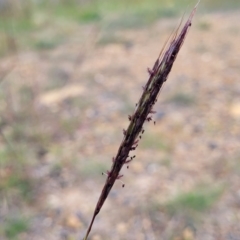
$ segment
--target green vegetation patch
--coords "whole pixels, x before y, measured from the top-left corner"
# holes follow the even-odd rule
[[[53,49],[58,46],[61,42],[59,39],[40,39],[36,40],[33,44],[33,46],[35,49],[42,50],[48,50]]]
[[[207,1],[200,3],[203,4],[203,8],[208,11],[213,10],[229,10],[236,9],[240,7],[240,1],[232,0],[227,0],[229,1],[223,0],[207,0]]]
[[[198,27],[200,30],[207,31],[211,29],[211,24],[209,22],[205,21],[202,21],[198,23]]]
[[[86,7],[82,7],[79,5],[76,6],[72,5],[65,5],[67,6],[62,5],[58,5],[55,9],[54,11],[54,15],[58,17],[63,17],[68,19],[72,19],[76,21],[85,23],[100,20],[101,18],[101,14],[98,8],[93,5],[90,5]]]
[[[177,196],[164,205],[166,209],[171,215],[180,214],[199,213],[205,211],[211,207],[219,198],[223,192],[223,188],[219,187],[215,188],[197,188],[189,192],[183,193],[178,194]]]
[[[192,95],[186,93],[180,92],[178,93],[177,93],[173,95],[166,100],[169,102],[174,103],[180,106],[190,106],[196,103],[196,98]]]
[[[17,190],[17,191],[23,199],[27,201],[32,199],[32,180],[28,178],[25,178],[17,175],[20,175],[14,172],[7,177],[8,178],[2,179],[0,186],[0,194],[2,190],[3,191],[8,191],[9,193],[13,191],[11,190]]]
[[[105,170],[109,168],[109,164],[102,162],[98,160],[94,160],[87,159],[89,160],[85,160],[84,163],[81,164],[80,173],[82,177],[89,177],[87,178],[96,177],[102,177],[102,172],[106,172],[107,171]]]
[[[20,233],[25,232],[27,231],[29,227],[28,224],[28,220],[27,222],[25,218],[14,218],[6,221],[5,228],[5,236],[9,239],[16,239],[16,238]]]
[[[142,149],[149,149],[156,150],[169,151],[171,150],[171,146],[168,142],[164,137],[160,137],[158,133],[146,133],[142,138],[142,139],[140,143]]]
[[[161,18],[177,16],[178,14],[182,15],[184,11],[187,11],[188,7],[196,4],[189,0],[174,0],[170,1],[166,0],[130,0],[114,1],[110,0],[68,1],[20,1],[15,0],[9,1],[7,9],[0,8],[0,56],[8,54],[20,49],[24,49],[31,46],[41,50],[45,49],[47,50],[52,49],[62,43],[57,36],[52,39],[40,39],[32,40],[32,36],[36,31],[40,32],[47,28],[62,31],[66,31],[66,22],[72,26],[77,27],[74,23],[81,24],[92,23],[97,24],[104,30],[112,31],[120,29],[137,28],[145,27]],[[227,1],[221,0],[209,0],[201,3],[198,11],[208,11],[217,10],[236,9],[240,7],[240,1],[232,0]],[[210,26],[202,24],[199,28],[207,30]]]

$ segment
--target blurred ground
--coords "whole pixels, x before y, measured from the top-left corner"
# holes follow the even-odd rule
[[[141,89],[148,77],[146,69],[152,66],[165,41],[179,22],[179,17],[159,17],[149,22],[139,22],[139,16],[122,20],[110,17],[111,21],[101,20],[100,24],[95,21],[81,24],[65,21],[46,24],[37,31],[33,29],[16,34],[16,26],[10,32],[2,31],[4,45],[0,62],[1,83],[0,94],[0,110],[1,114],[0,131],[0,239],[36,240],[82,239],[91,217],[105,180],[101,173],[110,168],[112,158],[116,153],[122,138],[122,129],[127,127],[128,121],[127,116],[132,113],[141,93]],[[197,13],[193,24],[168,80],[164,86],[155,109],[157,113],[155,117],[156,125],[146,123],[144,136],[136,152],[137,156],[127,169],[123,169],[125,188],[117,182],[95,222],[90,239],[94,240],[109,239],[122,240],[126,239],[153,240],[157,239],[192,240],[225,239],[240,240],[240,152],[239,148],[240,132],[240,84],[239,80],[240,66],[240,27],[238,23],[240,19],[240,11],[216,11],[211,13]]]

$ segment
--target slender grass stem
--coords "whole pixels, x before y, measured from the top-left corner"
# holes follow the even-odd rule
[[[166,81],[171,70],[174,62],[185,39],[187,33],[191,25],[192,19],[196,11],[197,5],[191,13],[188,19],[182,29],[180,33],[178,33],[180,25],[172,35],[167,49],[163,48],[158,57],[152,69],[148,69],[149,74],[149,78],[146,84],[143,88],[143,92],[138,103],[134,112],[131,116],[127,116],[130,122],[127,130],[123,130],[124,137],[116,155],[113,159],[111,170],[107,172],[107,178],[105,184],[101,193],[93,214],[92,219],[89,226],[85,236],[83,240],[87,240],[92,228],[92,226],[97,215],[100,211],[112,188],[116,180],[121,178],[120,172],[123,166],[133,160],[134,157],[130,157],[130,152],[135,150],[138,146],[138,141],[140,141],[144,132],[143,126],[146,121],[148,122],[152,121],[152,115],[156,112],[152,109],[157,100],[160,90],[162,86]]]

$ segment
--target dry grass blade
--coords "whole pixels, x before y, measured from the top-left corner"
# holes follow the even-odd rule
[[[92,219],[86,234],[84,240],[87,240],[88,236],[90,232],[94,221],[97,215],[100,211],[106,199],[116,180],[123,176],[119,174],[124,164],[127,164],[132,161],[135,156],[129,157],[130,152],[136,149],[144,131],[143,126],[146,121],[152,121],[152,114],[154,114],[153,107],[157,100],[158,95],[161,88],[163,84],[166,80],[172,68],[174,62],[187,34],[188,30],[191,25],[191,22],[196,10],[197,5],[193,10],[185,24],[182,29],[178,35],[178,28],[173,35],[170,43],[168,48],[165,52],[160,54],[153,67],[153,68],[148,70],[150,75],[149,79],[143,89],[143,93],[138,103],[137,103],[135,111],[132,116],[129,116],[130,123],[127,130],[123,130],[124,137],[120,146],[117,154],[115,158],[113,158],[113,163],[110,171],[107,172],[107,178],[104,186],[95,209],[93,215]]]

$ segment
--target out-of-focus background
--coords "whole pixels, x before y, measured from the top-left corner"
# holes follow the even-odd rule
[[[187,17],[197,1],[173,0],[41,0],[0,0],[0,190],[0,240],[80,240],[85,233],[105,180],[101,173],[107,171],[122,139],[122,129],[128,126],[127,115],[132,113],[148,76],[146,69],[152,66],[167,38],[178,25],[184,12]],[[169,77],[160,95],[155,114],[156,125],[146,123],[144,136],[136,152],[137,156],[127,169],[123,169],[125,188],[117,182],[96,220],[89,240],[123,240],[127,239],[150,240],[203,240],[240,240],[240,234],[240,49],[240,0],[203,0],[200,4],[191,29]]]

